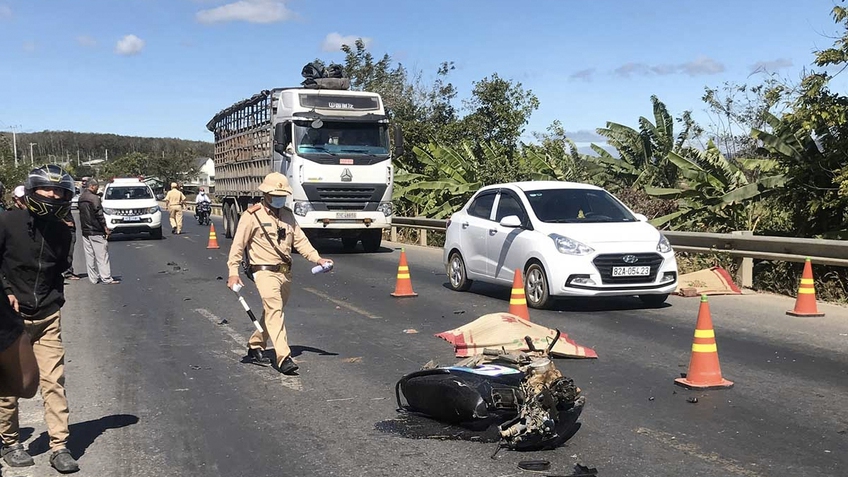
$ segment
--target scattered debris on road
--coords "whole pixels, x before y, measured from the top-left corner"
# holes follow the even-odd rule
[[[417,330],[413,329],[405,329],[404,328],[403,333],[410,334],[417,334],[418,332]]]
[[[699,401],[697,397],[689,397],[688,399],[687,397],[687,402],[690,403],[695,404],[693,403],[698,403]]]

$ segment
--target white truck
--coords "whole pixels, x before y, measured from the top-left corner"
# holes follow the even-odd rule
[[[381,97],[376,93],[338,89],[294,87],[266,90],[221,111],[206,125],[214,134],[215,194],[222,204],[225,237],[233,238],[241,212],[262,199],[258,187],[266,174],[276,171],[286,175],[293,190],[287,205],[294,213],[299,225],[310,238],[341,238],[344,248],[353,249],[361,239],[365,252],[376,252],[380,247],[383,231],[391,226],[393,173],[392,158],[403,153],[403,138],[399,128],[394,128],[391,142],[389,122]]]

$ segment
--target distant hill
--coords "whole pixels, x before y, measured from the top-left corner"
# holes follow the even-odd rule
[[[172,138],[161,138],[139,137],[97,133],[84,133],[68,131],[43,131],[32,133],[22,133],[17,136],[19,158],[29,157],[29,143],[36,143],[32,149],[37,162],[64,161],[68,159],[75,161],[78,156],[81,161],[96,159],[105,159],[108,151],[108,158],[116,158],[134,152],[138,152],[152,155],[177,154],[191,151],[194,155],[212,157],[215,146],[210,142],[187,140]]]

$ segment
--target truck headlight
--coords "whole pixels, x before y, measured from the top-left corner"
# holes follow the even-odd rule
[[[663,253],[667,253],[672,251],[673,249],[670,243],[664,235],[660,233],[660,239],[656,248],[658,252]]]
[[[382,202],[378,205],[377,209],[378,211],[383,213],[385,217],[391,216],[393,212],[393,206],[391,202]]]
[[[104,208],[103,210],[104,214],[111,215],[116,215],[116,209],[108,208]]]
[[[314,211],[314,207],[310,202],[300,201],[295,201],[293,210],[294,214],[301,216],[305,216],[309,212]]]
[[[558,234],[550,234],[549,236],[554,242],[558,251],[563,254],[576,255],[585,255],[594,252],[594,249],[580,242]]]
[[[153,207],[149,208],[147,212],[149,214],[154,214],[160,210],[158,205]]]

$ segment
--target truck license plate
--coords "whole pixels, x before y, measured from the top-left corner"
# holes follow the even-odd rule
[[[336,214],[336,218],[339,219],[355,219],[356,217],[356,213],[354,212],[337,212]]]
[[[640,266],[636,267],[612,267],[612,277],[618,277],[641,276],[646,276],[650,275],[650,266]]]
[[[125,217],[123,218],[124,222],[138,222],[142,219],[139,217],[135,216],[131,216],[129,217]]]

